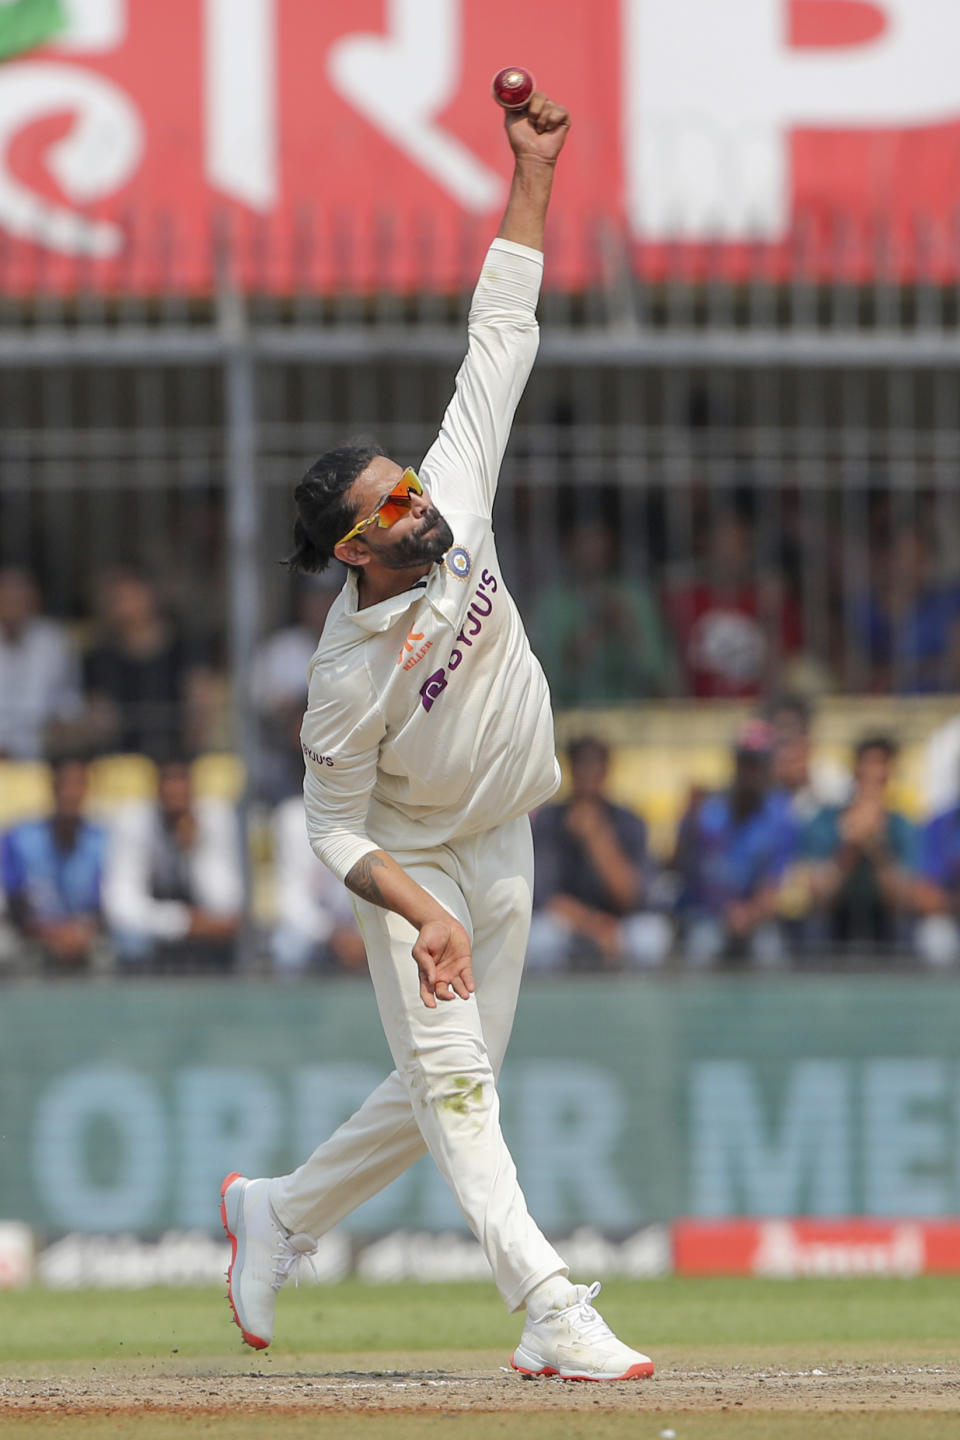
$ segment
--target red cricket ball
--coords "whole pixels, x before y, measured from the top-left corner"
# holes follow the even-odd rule
[[[500,70],[493,78],[491,88],[495,99],[504,108],[510,110],[519,110],[527,105],[535,88],[535,81],[531,72],[519,66],[508,66]]]

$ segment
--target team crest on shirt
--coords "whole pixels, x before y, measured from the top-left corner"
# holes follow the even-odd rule
[[[471,573],[473,562],[469,551],[465,547],[457,545],[451,548],[445,555],[445,565],[449,572],[459,580],[466,581]]]

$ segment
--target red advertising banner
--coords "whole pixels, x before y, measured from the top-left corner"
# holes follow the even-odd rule
[[[675,1273],[691,1275],[748,1275],[781,1278],[879,1275],[901,1277],[923,1274],[960,1274],[960,1223],[911,1220],[877,1221],[861,1219],[819,1220],[780,1219],[721,1221],[679,1220],[671,1228]]]
[[[68,0],[68,24],[52,43],[0,65],[0,285],[4,289],[210,290],[220,249],[243,285],[264,290],[449,288],[467,279],[503,208],[511,162],[489,80],[503,64],[526,64],[575,117],[551,213],[549,281],[555,285],[582,286],[606,266],[625,261],[652,277],[680,265],[688,273],[870,277],[874,272],[945,279],[960,274],[960,65],[960,9],[953,0],[699,0],[554,0],[547,13],[536,0],[165,0]]]

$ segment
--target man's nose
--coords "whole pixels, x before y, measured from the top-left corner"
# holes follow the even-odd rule
[[[411,511],[416,518],[420,518],[426,514],[432,507],[432,502],[428,493],[424,490],[422,494],[418,495],[414,494],[411,495]]]

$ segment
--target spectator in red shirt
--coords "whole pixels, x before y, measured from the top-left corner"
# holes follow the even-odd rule
[[[668,607],[685,676],[685,691],[697,697],[753,698],[775,686],[783,660],[798,652],[801,645],[800,611],[778,572],[759,566],[755,552],[753,527],[746,518],[732,511],[718,518],[710,534],[704,576],[668,595]]]

